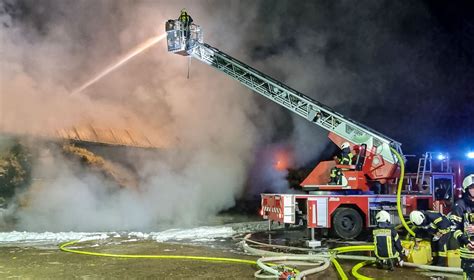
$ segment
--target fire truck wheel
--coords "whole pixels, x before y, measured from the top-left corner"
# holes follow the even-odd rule
[[[354,209],[345,207],[341,207],[336,209],[333,215],[332,224],[333,233],[338,237],[344,239],[353,239],[360,235],[362,231],[363,223],[361,215]]]

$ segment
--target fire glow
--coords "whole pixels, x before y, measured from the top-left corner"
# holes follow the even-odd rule
[[[280,149],[275,152],[274,159],[274,168],[278,171],[286,171],[293,163],[293,161],[290,152],[286,150]]]

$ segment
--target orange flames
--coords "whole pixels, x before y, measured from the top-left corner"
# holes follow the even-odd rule
[[[291,155],[289,151],[280,149],[282,150],[277,150],[275,153],[274,168],[278,171],[285,171],[293,164],[293,160]]]

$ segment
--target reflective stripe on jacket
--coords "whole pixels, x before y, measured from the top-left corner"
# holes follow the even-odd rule
[[[373,235],[375,251],[375,255],[380,259],[385,259],[398,258],[403,249],[397,232],[389,224],[385,223],[379,223],[379,226],[373,230]]]

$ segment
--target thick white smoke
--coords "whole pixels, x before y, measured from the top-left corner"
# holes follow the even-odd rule
[[[138,189],[117,189],[99,175],[72,164],[50,148],[46,149],[47,155],[39,159],[40,167],[35,168],[33,186],[21,195],[25,201],[17,213],[19,228],[30,230],[103,230],[152,229],[164,224],[193,224],[233,205],[235,200],[242,192],[253,148],[257,140],[256,128],[248,116],[259,114],[250,97],[242,87],[206,66],[192,63],[191,79],[186,79],[187,59],[166,53],[164,42],[149,50],[86,90],[82,95],[70,96],[69,92],[124,52],[152,36],[162,33],[165,20],[177,17],[182,7],[186,6],[195,19],[205,26],[210,34],[217,32],[226,33],[221,25],[213,30],[209,13],[201,3],[170,4],[166,1],[150,3],[131,4],[112,1],[94,2],[88,1],[46,2],[36,4],[43,5],[41,14],[28,15],[24,18],[5,18],[6,26],[2,27],[2,80],[0,122],[3,131],[39,135],[46,131],[90,121],[103,126],[130,125],[148,135],[165,138],[169,146],[159,157],[128,155],[138,168],[139,184]],[[238,44],[226,45],[223,39],[220,46],[235,50]],[[29,26],[28,20],[42,22]]]
[[[191,78],[186,79],[188,59],[167,53],[164,40],[87,89],[81,94],[70,96],[70,91],[89,79],[124,53],[145,40],[164,32],[163,24],[168,19],[177,17],[181,8],[186,7],[196,23],[204,28],[207,42],[252,65],[243,39],[257,14],[256,5],[243,7],[234,2],[178,1],[128,2],[122,1],[40,1],[30,14],[2,13],[0,57],[0,127],[7,132],[40,135],[46,131],[91,121],[102,126],[123,127],[132,126],[150,137],[164,139],[170,146],[157,155],[131,151],[123,156],[136,168],[139,179],[138,189],[117,189],[108,180],[65,159],[52,148],[39,148],[48,155],[38,161],[40,166],[35,168],[34,177],[40,179],[21,196],[27,200],[17,213],[19,228],[29,230],[109,230],[152,229],[167,225],[190,225],[204,220],[222,210],[231,207],[243,192],[254,157],[255,148],[274,141],[275,122],[291,127],[276,142],[293,145],[297,164],[302,164],[314,157],[321,142],[326,143],[325,133],[305,124],[305,120],[297,120],[294,129],[290,118],[281,114],[281,108],[268,106],[269,110],[262,110],[261,103],[267,101],[255,96],[230,78],[196,61],[191,62]],[[304,69],[292,68],[282,70],[298,90],[310,90],[314,83],[308,83]],[[263,182],[284,191],[286,185],[284,173],[266,168],[261,176],[268,177]],[[291,53],[282,57],[270,57],[267,62],[274,65],[284,64],[295,65]],[[2,10],[14,9],[16,1],[2,1]],[[273,158],[269,155],[264,167],[272,166]],[[307,130],[316,131],[308,135]]]

